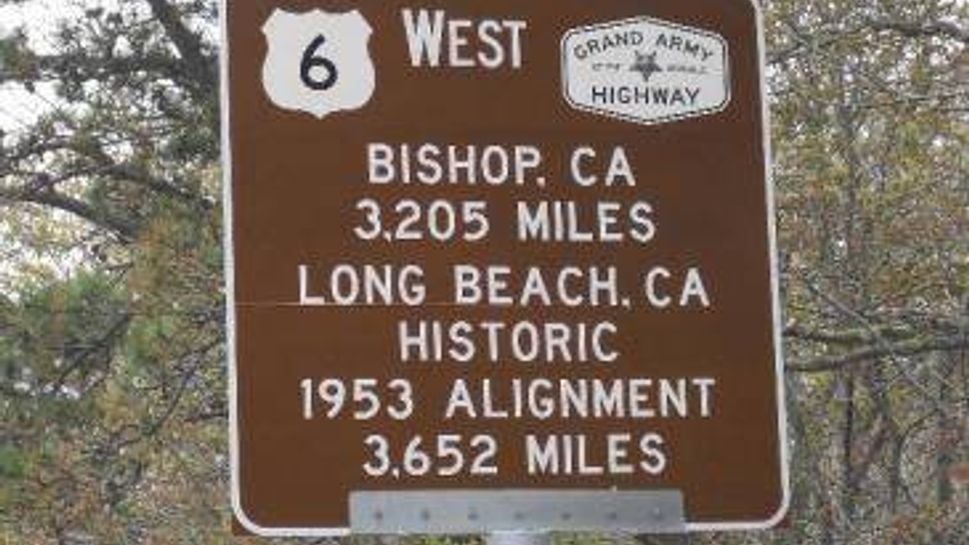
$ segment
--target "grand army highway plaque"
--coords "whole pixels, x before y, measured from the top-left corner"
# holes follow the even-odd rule
[[[232,499],[235,515],[246,529],[262,535],[335,535],[353,532],[465,533],[510,530],[688,531],[771,527],[783,516],[788,499],[775,256],[764,103],[760,15],[749,0],[619,0],[402,2],[231,0],[224,7],[223,72],[231,422]]]

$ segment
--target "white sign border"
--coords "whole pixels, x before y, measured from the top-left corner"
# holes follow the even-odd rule
[[[236,351],[234,226],[232,203],[232,160],[230,128],[229,85],[228,0],[220,0],[220,76],[221,154],[223,173],[223,245],[225,269],[225,300],[229,411],[230,473],[230,489],[232,512],[242,526],[255,535],[266,537],[343,537],[351,534],[350,527],[318,527],[264,527],[251,520],[244,511],[241,498]],[[771,167],[770,121],[767,101],[768,91],[765,75],[766,69],[766,45],[763,22],[763,12],[758,0],[747,0],[755,11],[759,59],[764,162],[770,263],[775,361],[778,435],[782,494],[780,507],[770,518],[760,521],[742,521],[686,522],[686,532],[740,531],[770,529],[785,518],[791,501],[784,379],[784,368],[781,339],[781,324],[774,193],[774,185]]]

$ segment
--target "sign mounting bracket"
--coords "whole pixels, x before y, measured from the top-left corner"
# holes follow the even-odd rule
[[[353,533],[374,534],[436,534],[503,533],[542,534],[551,530],[576,532],[591,531],[644,534],[676,534],[686,532],[683,495],[679,490],[667,489],[632,491],[618,490],[501,489],[497,490],[420,490],[398,491],[355,491],[350,493],[350,525]]]

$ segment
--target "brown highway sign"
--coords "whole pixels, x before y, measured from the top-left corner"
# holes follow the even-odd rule
[[[223,96],[232,504],[243,528],[269,536],[567,530],[666,532],[767,528],[783,518],[788,502],[778,298],[760,14],[751,0],[622,0],[539,2],[308,2],[226,0],[223,6]]]

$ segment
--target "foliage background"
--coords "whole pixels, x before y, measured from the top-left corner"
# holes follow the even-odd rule
[[[0,268],[0,542],[16,544],[229,543],[223,326],[217,41],[217,5],[211,0],[0,0]],[[765,0],[782,271],[794,500],[787,526],[768,533],[694,536],[695,543],[969,544],[969,53],[969,10],[955,0]],[[611,541],[608,537],[562,536],[562,543]]]

